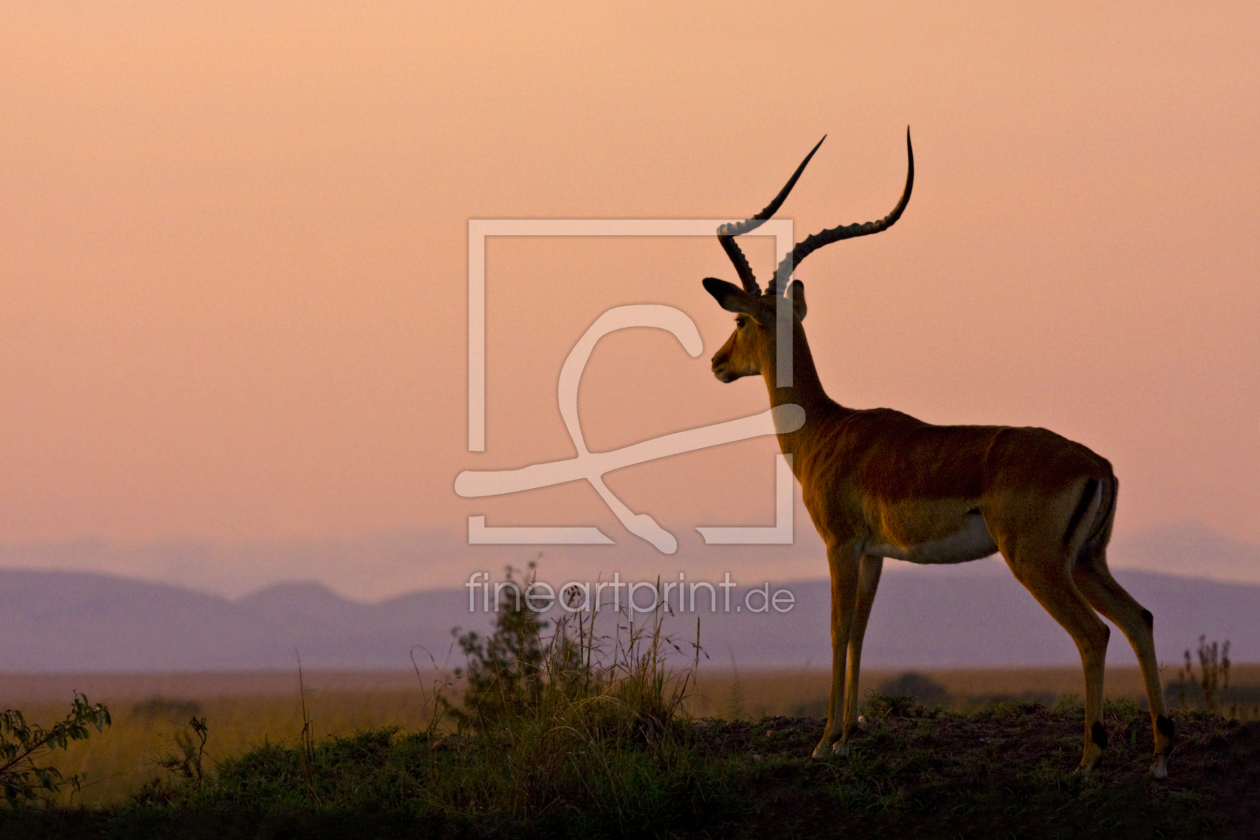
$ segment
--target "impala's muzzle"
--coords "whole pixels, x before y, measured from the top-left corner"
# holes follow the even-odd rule
[[[741,368],[730,363],[730,359],[719,359],[715,358],[712,363],[711,367],[714,375],[718,380],[724,383],[730,383],[745,376],[754,375],[759,375],[760,371],[756,369],[749,369]]]
[[[715,358],[712,363],[712,371],[715,377],[720,381],[727,384],[737,378],[729,373],[727,366],[724,362],[720,361]]]

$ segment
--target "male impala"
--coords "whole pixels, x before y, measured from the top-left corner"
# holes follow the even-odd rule
[[[789,280],[795,266],[816,249],[840,240],[882,231],[897,222],[910,199],[914,175],[912,149],[907,131],[908,173],[903,195],[891,213],[880,221],[832,228],[806,238],[784,259],[763,295],[734,237],[753,229],[776,213],[818,147],[812,150],[771,204],[749,221],[720,227],[717,232],[743,287],[708,277],[702,284],[724,309],[737,313],[735,332],[712,359],[713,374],[725,384],[749,374],[764,377],[772,406],[795,404],[805,409],[805,423],[799,430],[777,436],[803,489],[803,500],[827,549],[831,578],[832,679],[826,727],[813,756],[823,757],[829,749],[846,756],[857,709],[861,645],[885,557],[928,564],[967,562],[1000,552],[1019,581],[1072,637],[1080,652],[1085,678],[1085,742],[1080,768],[1087,773],[1101,758],[1108,739],[1102,720],[1104,659],[1110,631],[1098,612],[1124,630],[1140,661],[1154,730],[1154,776],[1163,778],[1173,742],[1173,726],[1165,714],[1152,634],[1153,618],[1113,578],[1104,559],[1115,512],[1118,484],[1109,462],[1085,447],[1044,429],[998,426],[934,426],[890,409],[850,409],[830,400],[820,383],[802,325],[806,312],[803,284]],[[779,387],[776,365],[777,336],[792,336],[790,385]],[[783,332],[775,328],[782,301]]]

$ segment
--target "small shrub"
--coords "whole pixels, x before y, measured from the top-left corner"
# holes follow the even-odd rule
[[[132,716],[147,720],[168,720],[172,723],[201,715],[203,710],[201,704],[194,700],[179,700],[157,696],[153,696],[132,704],[131,711]]]
[[[924,675],[914,672],[907,672],[896,678],[882,683],[878,689],[879,694],[894,696],[909,696],[925,706],[932,707],[936,706],[943,707],[950,701],[950,694],[944,686]]]
[[[176,745],[180,751],[180,755],[169,755],[159,760],[159,765],[184,782],[195,787],[200,787],[204,780],[203,762],[208,734],[208,726],[205,718],[194,717],[189,720],[186,729],[177,730],[175,737]]]
[[[932,715],[932,711],[927,709],[912,696],[906,695],[890,695],[874,692],[869,695],[865,708],[865,716],[870,719],[877,720],[900,718],[918,718]]]
[[[100,732],[112,723],[109,711],[103,704],[90,705],[85,695],[75,693],[68,715],[47,730],[26,721],[21,711],[11,709],[0,712],[0,785],[10,806],[19,806],[34,801],[48,802],[64,788],[68,787],[76,792],[80,789],[82,774],[64,776],[57,768],[40,763],[56,750],[65,750],[70,742],[88,739],[91,726]]]
[[[483,730],[505,717],[539,705],[547,686],[541,633],[548,625],[523,597],[509,597],[499,606],[494,633],[487,638],[470,631],[457,639],[467,662],[467,669],[456,668],[456,678],[466,675],[467,683],[462,708],[451,706],[450,711],[461,725]],[[509,565],[505,581],[515,586],[514,571]]]
[[[1181,710],[1190,710],[1194,700],[1201,700],[1204,710],[1210,712],[1220,712],[1220,698],[1229,688],[1229,671],[1231,663],[1229,657],[1230,642],[1226,639],[1221,646],[1215,641],[1207,645],[1205,636],[1201,635],[1199,639],[1198,657],[1199,661],[1199,676],[1196,677],[1190,650],[1184,651],[1184,664],[1178,677],[1177,689]]]
[[[468,664],[455,672],[468,680],[461,707],[446,702],[447,709],[461,728],[485,734],[512,730],[525,721],[546,721],[549,727],[562,723],[582,729],[595,725],[601,737],[610,734],[609,726],[623,735],[629,731],[664,730],[679,715],[695,676],[695,659],[691,668],[677,674],[667,667],[667,656],[683,649],[662,631],[663,607],[637,626],[621,613],[611,616],[619,624],[611,635],[596,634],[594,618],[577,611],[556,621],[549,636],[543,632],[552,625],[524,599],[508,598],[500,606],[493,634],[483,638],[473,631],[457,638]],[[507,568],[507,582],[513,582],[513,569]],[[698,624],[694,655],[699,655]],[[565,592],[560,597],[576,598],[576,592]]]
[[[208,738],[208,728],[206,719],[193,716],[185,725],[176,731],[174,738],[178,752],[166,754],[158,759],[156,764],[168,773],[165,778],[153,777],[133,796],[134,801],[148,805],[169,805],[184,799],[198,791],[209,781],[204,765],[205,749]]]

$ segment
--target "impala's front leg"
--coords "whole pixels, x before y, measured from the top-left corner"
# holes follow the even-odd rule
[[[827,721],[823,736],[813,753],[814,758],[823,758],[845,728],[842,723],[847,717],[842,706],[846,683],[846,661],[857,605],[859,586],[859,540],[829,545],[828,552],[831,580],[831,605],[832,675],[829,698]]]
[[[860,563],[860,573],[857,596],[848,647],[848,672],[846,681],[843,720],[840,740],[833,745],[833,749],[837,754],[848,755],[849,749],[848,742],[858,717],[861,650],[864,636],[883,565],[883,557],[862,555]]]

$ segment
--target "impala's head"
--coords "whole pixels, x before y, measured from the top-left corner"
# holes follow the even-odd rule
[[[764,370],[773,368],[777,347],[777,315],[780,299],[779,295],[753,295],[733,284],[713,278],[707,278],[702,282],[705,288],[724,309],[736,313],[734,332],[712,359],[712,372],[721,382],[728,383],[743,376],[758,375]],[[793,320],[798,323],[805,317],[806,309],[803,284],[797,279],[790,284],[788,291]]]
[[[719,240],[730,259],[741,282],[741,286],[707,277],[702,284],[725,310],[736,313],[736,328],[728,340],[712,359],[713,374],[724,383],[772,369],[776,351],[777,315],[781,299],[790,300],[794,334],[800,333],[799,325],[807,313],[803,285],[799,280],[790,281],[794,268],[810,253],[833,242],[884,231],[899,219],[909,201],[914,181],[913,153],[908,128],[907,133],[908,172],[902,196],[893,210],[881,220],[859,224],[843,225],[814,234],[797,244],[781,262],[766,291],[762,293],[750,265],[734,238],[753,230],[771,217],[785,200],[822,141],[809,153],[780,192],[764,210],[744,222],[722,225],[717,231]]]

